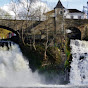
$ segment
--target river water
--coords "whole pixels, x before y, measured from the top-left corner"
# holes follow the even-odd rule
[[[44,77],[41,77],[38,73],[37,71],[33,73],[29,67],[28,62],[24,56],[23,56],[19,47],[17,44],[11,44],[9,51],[6,46],[2,47],[0,47],[0,87],[38,87],[42,88],[40,87],[57,88],[55,87],[60,88],[86,88],[88,87],[87,83],[88,85],[88,42],[84,41],[76,40],[71,40],[70,46],[71,48],[72,58],[73,58],[72,60],[70,74],[70,83],[66,84],[68,85],[52,84],[46,84]],[[57,80],[60,80],[58,77]]]
[[[14,44],[13,43],[8,51],[6,46],[2,47],[0,47],[0,86],[7,86],[5,87],[11,86],[9,87],[13,86],[11,87],[18,86],[27,86],[31,85],[31,86],[35,84],[36,85],[40,85],[41,83],[40,76],[39,78],[38,72],[32,73],[31,69],[29,68],[28,61],[25,60],[23,56],[18,45]]]

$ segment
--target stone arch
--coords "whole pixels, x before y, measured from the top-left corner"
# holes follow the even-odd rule
[[[16,32],[18,31],[16,31],[11,28],[4,26],[0,25],[0,28],[4,29],[2,30],[7,30],[15,34],[15,36],[13,36],[10,38],[0,39],[3,40],[10,40],[16,43],[18,43],[19,39],[19,34]]]
[[[81,39],[86,40],[88,41],[88,25],[85,25],[84,27],[83,38]]]
[[[81,35],[81,39],[86,40],[87,39],[88,41],[88,24],[84,24],[84,25],[79,26],[79,28],[82,34]]]
[[[81,33],[80,29],[79,29],[76,27],[68,27],[67,30],[69,30],[69,33],[67,33],[67,37],[70,39],[81,39]]]
[[[4,26],[0,25],[0,29],[1,28],[11,31],[17,35],[18,35],[17,31],[16,31],[11,28]]]

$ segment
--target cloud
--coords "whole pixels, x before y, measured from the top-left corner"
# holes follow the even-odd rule
[[[44,3],[39,1],[37,3],[37,1],[33,3],[32,2],[31,9],[34,9],[31,11],[35,10],[35,11],[39,9],[41,12],[42,15],[45,11],[46,12],[50,10],[48,6],[46,6],[48,5]]]
[[[10,8],[9,4],[7,4],[2,7],[0,8],[3,10],[7,12],[11,15],[14,15],[14,12],[10,10]]]
[[[12,1],[10,4],[7,4],[2,7],[1,8],[11,14],[10,14],[15,16],[15,14],[20,14],[21,13],[22,14],[22,13],[25,13],[26,14],[27,13],[27,3],[26,0],[21,0],[22,3],[13,3]],[[33,1],[32,4],[30,5],[30,12],[32,13],[33,12],[40,8],[42,14],[44,11],[46,12],[50,10],[49,7],[47,6],[48,5],[38,0],[36,1],[36,0]],[[22,4],[23,3],[23,4]],[[15,13],[16,12],[16,13]]]

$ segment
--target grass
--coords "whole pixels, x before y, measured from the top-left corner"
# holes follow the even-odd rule
[[[11,31],[1,28],[0,29],[0,39],[4,39],[2,38],[6,39],[8,35],[8,33],[13,33]]]

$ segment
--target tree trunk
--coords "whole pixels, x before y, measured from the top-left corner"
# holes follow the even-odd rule
[[[22,28],[22,40],[22,41],[25,46],[24,37],[24,33],[23,32],[24,32]]]
[[[46,36],[47,40],[46,38],[45,50],[44,56],[45,60],[47,59],[46,55],[47,56],[46,54],[48,46],[48,30],[46,26]]]
[[[45,49],[44,56],[44,60],[48,59],[47,58],[46,51]]]
[[[35,30],[33,28],[33,47],[36,51],[35,40]],[[33,22],[32,24],[32,29],[33,27]]]
[[[24,34],[23,25],[24,21],[23,20],[21,27],[21,39],[23,44],[25,45],[24,38]]]

